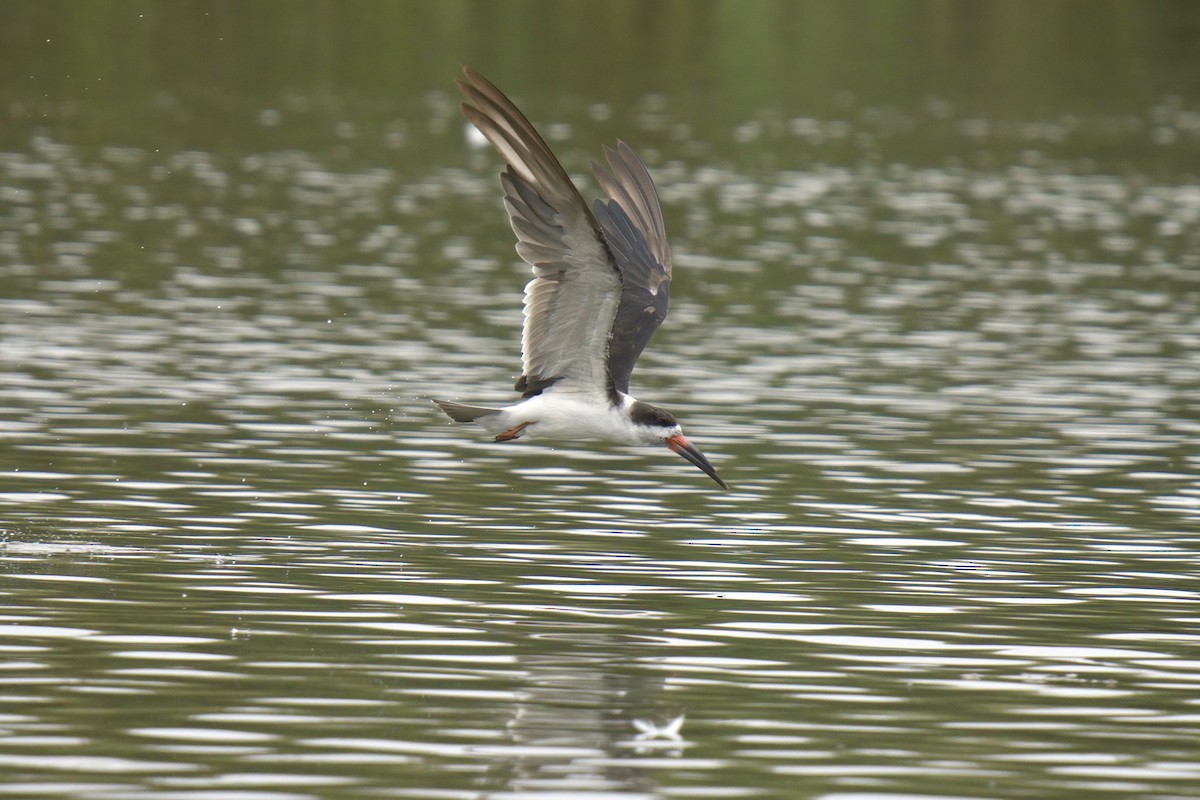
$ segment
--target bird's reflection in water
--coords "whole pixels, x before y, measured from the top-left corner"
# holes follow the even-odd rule
[[[553,655],[524,657],[519,662],[526,672],[522,693],[507,724],[507,734],[514,747],[512,757],[489,771],[488,785],[508,791],[653,792],[656,784],[647,770],[629,762],[644,757],[679,757],[687,746],[680,733],[684,718],[677,708],[664,702],[667,674],[623,668],[615,652],[565,656]],[[623,646],[613,637],[609,645],[623,651]]]

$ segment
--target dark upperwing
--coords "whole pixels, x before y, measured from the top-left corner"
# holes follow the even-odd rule
[[[610,200],[593,201],[593,212],[621,275],[622,290],[609,341],[608,368],[610,387],[616,401],[618,392],[628,393],[631,374],[640,355],[668,312],[671,274],[671,257],[658,196],[648,170],[632,148],[619,140],[617,149],[605,148],[608,168],[592,163],[593,172]]]

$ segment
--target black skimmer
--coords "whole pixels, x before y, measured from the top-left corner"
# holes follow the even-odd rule
[[[514,388],[522,394],[521,402],[502,408],[473,406],[442,400],[432,401],[455,422],[479,424],[500,442],[529,438],[603,439],[626,444],[664,445],[699,468],[723,488],[729,488],[702,452],[685,437],[678,421],[667,411],[636,399],[628,393],[630,377],[638,357],[667,314],[672,265],[659,199],[647,168],[631,147],[619,140],[615,149],[604,147],[608,168],[592,163],[593,172],[609,200],[595,200],[590,208],[534,126],[500,90],[472,69],[464,68],[465,80],[457,83],[467,100],[461,107],[464,115],[509,163],[500,176],[506,210],[517,239],[517,252],[532,268],[534,277],[525,287],[522,344],[523,371]]]

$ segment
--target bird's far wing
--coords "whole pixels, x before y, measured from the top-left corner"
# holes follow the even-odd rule
[[[458,84],[468,102],[461,107],[464,114],[508,162],[508,169],[501,174],[505,205],[518,240],[517,252],[533,269],[534,277],[525,288],[522,344],[523,372],[515,387],[528,398],[560,380],[584,391],[606,391],[608,385],[607,358],[608,339],[620,297],[621,277],[601,237],[599,226],[572,181],[534,127],[501,91],[470,68],[464,68],[465,80]]]
[[[629,145],[619,141],[617,149],[605,148],[609,169],[593,163],[593,171],[610,200],[593,202],[593,211],[621,275],[623,287],[613,326],[608,358],[608,370],[612,387],[617,391],[628,393],[630,377],[637,360],[657,328],[668,315],[671,257],[658,195],[646,166]]]

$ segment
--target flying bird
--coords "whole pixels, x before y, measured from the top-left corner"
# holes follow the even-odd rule
[[[501,443],[526,438],[604,439],[625,444],[664,445],[699,468],[723,488],[729,488],[703,453],[684,436],[681,425],[670,412],[630,396],[629,383],[636,361],[667,314],[672,265],[659,199],[647,168],[631,147],[619,140],[615,149],[604,146],[607,167],[591,163],[594,175],[608,198],[588,205],[542,137],[510,99],[477,72],[464,67],[462,112],[508,163],[500,175],[505,207],[517,239],[517,254],[532,267],[534,278],[525,286],[521,374],[515,385],[522,401],[499,409],[441,400],[432,401],[456,423],[477,423]]]

